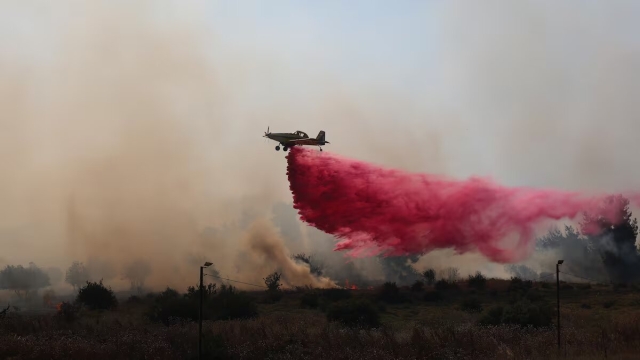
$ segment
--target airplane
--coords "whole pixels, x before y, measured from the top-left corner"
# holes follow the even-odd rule
[[[267,131],[263,137],[265,137],[278,142],[280,144],[275,147],[276,151],[279,151],[281,145],[283,147],[283,151],[287,152],[286,151],[294,146],[301,146],[303,145],[318,146],[322,152],[321,146],[330,143],[325,140],[325,131],[321,130],[318,134],[316,138],[311,138],[304,132],[300,131],[296,131],[292,133],[273,133],[269,132],[269,126]]]

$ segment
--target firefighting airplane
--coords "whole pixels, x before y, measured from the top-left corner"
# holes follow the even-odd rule
[[[330,143],[327,141],[325,141],[325,131],[321,130],[318,134],[316,138],[311,138],[304,132],[300,131],[296,131],[293,133],[270,133],[269,128],[263,137],[265,137],[278,142],[280,144],[275,147],[276,151],[279,151],[281,145],[283,147],[283,151],[287,152],[286,151],[294,146],[308,145],[313,146],[318,146],[322,152],[321,146]]]

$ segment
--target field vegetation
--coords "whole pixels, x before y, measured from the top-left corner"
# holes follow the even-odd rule
[[[208,284],[204,289],[203,351],[206,359],[328,359],[376,358],[381,359],[551,359],[560,357],[569,359],[636,358],[640,350],[640,288],[629,285],[561,284],[561,311],[562,333],[560,353],[557,348],[556,317],[556,284],[515,279],[505,280],[488,279],[478,273],[465,279],[433,281],[428,273],[424,281],[400,288],[392,281],[370,289],[283,289],[278,285],[279,273],[266,278],[264,291],[245,292],[227,284]],[[10,309],[0,321],[0,359],[197,359],[197,327],[199,293],[196,286],[182,291],[168,288],[161,292],[141,295],[134,292],[116,294],[100,282],[87,282],[78,289],[77,297],[59,303],[50,313],[36,314]]]

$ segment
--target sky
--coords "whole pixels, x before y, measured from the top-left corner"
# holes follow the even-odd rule
[[[638,170],[627,169],[628,153],[640,150],[625,127],[637,128],[639,111],[633,99],[638,93],[640,44],[636,19],[640,12],[640,5],[634,1],[584,2],[528,1],[451,2],[435,1],[322,1],[213,1],[208,6],[212,26],[221,42],[233,48],[252,49],[258,54],[271,54],[287,66],[292,78],[304,79],[311,74],[335,78],[345,88],[350,88],[367,101],[379,95],[391,98],[389,108],[378,110],[381,118],[370,121],[398,124],[398,141],[404,143],[402,132],[414,126],[416,133],[434,129],[439,135],[439,148],[444,154],[446,166],[431,166],[427,164],[402,164],[412,170],[440,170],[461,178],[477,174],[496,178],[511,185],[522,185],[588,189],[626,189],[637,185],[640,178]],[[296,80],[287,96],[308,92],[318,84],[302,83]],[[431,150],[423,145],[427,138],[408,138],[415,152]],[[617,180],[593,172],[618,173]],[[339,128],[327,133],[333,138]],[[392,161],[380,158],[385,165]]]

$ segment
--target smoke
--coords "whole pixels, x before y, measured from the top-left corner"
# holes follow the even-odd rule
[[[582,212],[598,213],[615,225],[623,221],[619,209],[622,199],[599,196],[586,196],[579,193],[527,188],[507,188],[485,179],[473,178],[462,182],[427,174],[414,174],[380,167],[328,153],[320,154],[307,149],[293,148],[288,156],[288,174],[295,207],[304,221],[341,239],[335,250],[346,250],[355,255],[374,255],[385,253],[392,255],[421,254],[437,249],[452,248],[461,253],[478,251],[492,261],[508,263],[523,260],[531,254],[535,237],[535,227],[547,220],[573,219]],[[514,240],[510,245],[503,240],[510,238]]]
[[[331,39],[299,38],[317,53],[305,57],[291,39],[279,37],[250,17],[252,4],[244,3],[234,26],[210,24],[233,14],[231,2],[222,11],[203,1],[89,1],[4,1],[0,6],[0,191],[0,243],[3,261],[13,264],[35,262],[45,268],[56,266],[64,271],[74,261],[101,262],[113,288],[130,288],[122,270],[136,259],[146,259],[152,270],[144,285],[154,288],[183,287],[197,282],[197,264],[188,259],[194,254],[214,263],[222,276],[244,274],[247,265],[237,260],[239,253],[263,251],[263,247],[248,248],[247,229],[254,219],[271,216],[273,203],[290,202],[284,159],[259,137],[269,124],[273,131],[325,131],[334,151],[356,158],[413,171],[455,175],[488,174],[504,183],[579,189],[616,190],[637,184],[640,174],[632,162],[639,145],[632,137],[637,131],[637,54],[634,40],[622,36],[635,20],[634,11],[617,4],[570,6],[547,2],[511,2],[469,8],[450,3],[433,3],[424,16],[434,16],[411,28],[415,36],[410,48],[429,48],[419,71],[411,71],[411,83],[392,89],[385,80],[397,78],[387,66],[367,67],[379,53],[390,53],[382,42],[373,41],[376,53],[367,53],[363,60],[332,56],[340,51]],[[290,253],[304,252],[321,255],[328,276],[337,279],[385,279],[385,269],[377,259],[347,259],[331,251],[335,239],[296,221],[276,224]],[[333,66],[317,60],[328,58],[369,69],[366,82],[327,70]],[[469,257],[444,250],[427,254],[414,267],[437,260],[430,255],[441,254],[462,270]],[[498,265],[475,258],[478,266],[500,273]],[[309,28],[285,28],[287,34],[310,34]],[[267,272],[243,279],[260,282]],[[261,253],[247,255],[249,259],[264,259]],[[355,49],[359,43],[345,43]]]
[[[294,261],[288,249],[284,246],[284,242],[271,223],[264,220],[257,220],[249,229],[245,239],[249,252],[240,254],[238,261],[238,267],[243,273],[250,274],[254,274],[252,281],[257,284],[264,282],[257,278],[269,268],[269,272],[277,271],[282,273],[282,279],[285,285],[292,286],[302,286],[309,285],[317,287],[336,287],[335,283],[328,278],[320,276],[316,277],[310,272],[310,265]]]
[[[4,255],[14,263],[32,261],[65,269],[75,260],[84,262],[94,275],[102,277],[115,288],[129,288],[130,283],[156,288],[171,286],[182,288],[197,282],[197,270],[187,258],[196,252],[216,264],[221,274],[235,273],[235,255],[242,250],[265,253],[266,259],[281,265],[292,283],[303,284],[305,270],[291,265],[280,257],[284,250],[242,243],[246,227],[214,238],[202,232],[208,227],[218,228],[242,218],[245,213],[267,215],[273,202],[287,198],[284,163],[274,158],[259,135],[273,115],[247,114],[246,77],[269,68],[268,53],[259,65],[217,42],[215,34],[207,27],[206,2],[177,3],[159,7],[148,1],[133,3],[122,1],[80,3],[70,2],[51,3],[34,1],[2,5],[17,18],[31,20],[31,31],[4,27],[0,57],[0,84],[1,132],[0,166],[5,175],[0,182],[2,199],[0,227],[10,236],[3,237]],[[150,268],[141,274],[127,267],[144,258]],[[254,267],[255,275],[268,275]],[[323,282],[307,277],[311,283]]]

